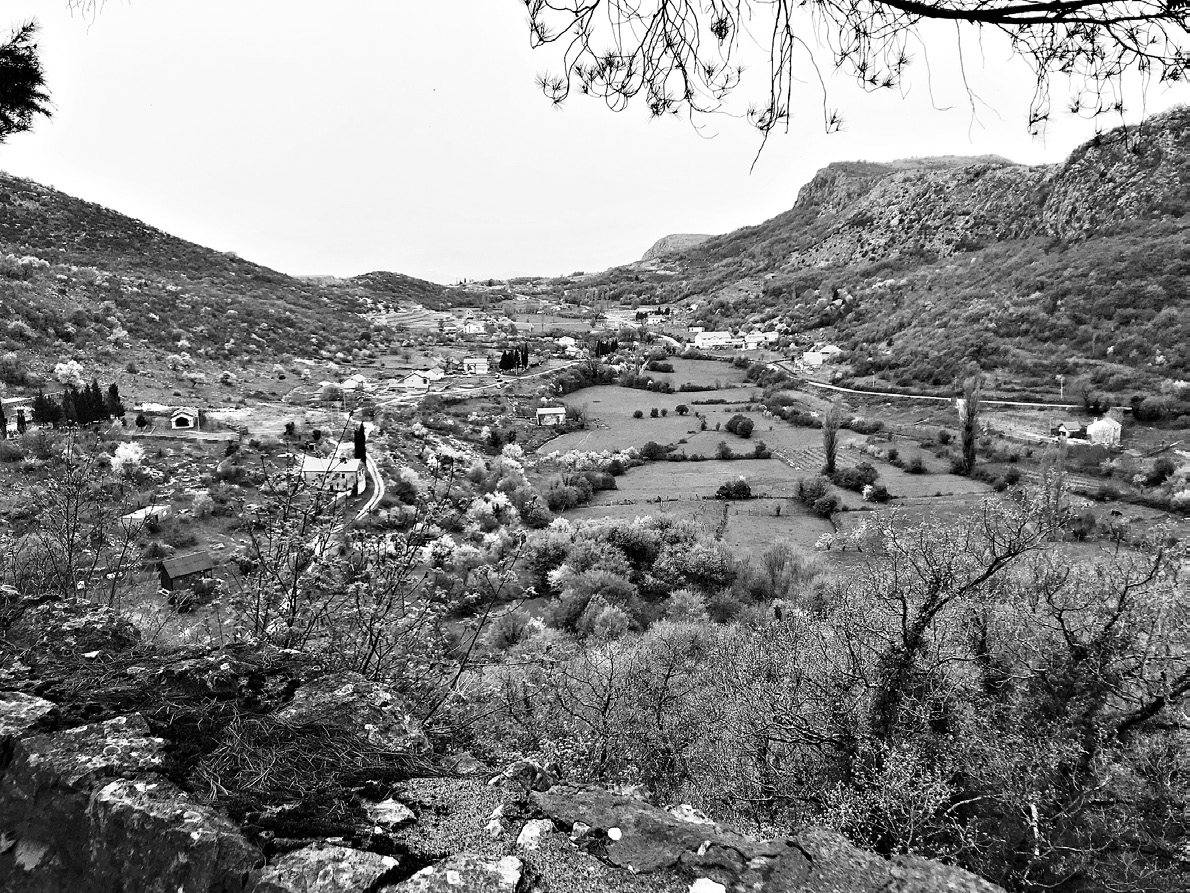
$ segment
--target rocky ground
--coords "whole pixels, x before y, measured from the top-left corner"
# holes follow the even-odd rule
[[[943,891],[994,892],[997,888],[959,869],[908,856],[889,860],[858,850],[836,833],[811,827],[774,840],[758,840],[715,823],[687,805],[662,807],[623,793],[568,785],[527,759],[502,768],[487,766],[466,754],[436,754],[401,693],[356,675],[328,672],[292,652],[190,649],[167,653],[145,649],[113,616],[101,610],[44,605],[29,608],[7,630],[0,680],[0,890],[16,893],[91,891],[95,893],[347,893],[351,891],[605,891],[675,893]],[[52,631],[29,639],[33,627]]]

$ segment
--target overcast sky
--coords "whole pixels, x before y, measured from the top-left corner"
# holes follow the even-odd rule
[[[1094,123],[1057,112],[1044,141],[1027,134],[1025,119],[1031,87],[1028,70],[994,37],[966,44],[966,71],[980,99],[975,122],[959,76],[952,28],[928,33],[931,79],[920,56],[905,97],[891,91],[868,97],[843,79],[830,81],[830,101],[847,119],[845,133],[824,134],[818,93],[807,84],[789,133],[773,137],[750,172],[759,137],[743,122],[719,116],[698,132],[685,120],[650,121],[643,107],[614,115],[596,101],[576,99],[560,110],[549,105],[532,82],[555,58],[528,46],[524,7],[520,0],[318,0],[109,0],[93,19],[68,13],[66,0],[0,0],[0,27],[35,16],[57,115],[0,147],[0,168],[116,209],[184,238],[294,274],[355,274],[384,268],[437,281],[602,269],[638,258],[658,237],[675,232],[724,232],[766,219],[791,207],[800,186],[829,161],[993,152],[1024,163],[1057,161],[1096,131]],[[1190,86],[1148,92],[1149,114],[1190,100]],[[1140,118],[1139,96],[1127,119]]]

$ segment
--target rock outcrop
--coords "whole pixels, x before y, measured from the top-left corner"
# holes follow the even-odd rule
[[[995,887],[962,870],[911,857],[888,860],[857,849],[837,833],[811,828],[784,838],[757,840],[714,822],[687,805],[667,809],[601,789],[556,784],[552,773],[524,759],[489,780],[463,776],[412,777],[377,797],[369,783],[361,786],[357,832],[351,839],[251,837],[214,802],[201,802],[168,778],[171,742],[154,735],[145,719],[136,713],[55,731],[39,731],[48,717],[58,716],[51,702],[28,694],[0,693],[0,888],[7,893],[319,893],[546,893],[844,893],[997,893]],[[304,684],[273,719],[295,729],[335,723],[374,733],[374,745],[413,755],[424,751],[425,736],[395,692],[357,676],[329,673]]]
[[[640,260],[644,261],[654,260],[661,257],[690,249],[713,237],[709,234],[671,234],[661,238],[650,247],[644,254]]]
[[[821,829],[808,829],[788,838],[758,841],[709,821],[686,807],[667,810],[605,791],[562,786],[532,796],[534,804],[560,828],[572,828],[580,845],[599,854],[611,864],[637,874],[675,870],[691,882],[710,881],[725,890],[761,893],[886,893],[995,893],[999,888],[963,870],[912,857],[898,857],[890,861],[858,849],[839,834]]]
[[[330,726],[356,730],[372,745],[391,753],[423,753],[429,749],[429,742],[405,703],[388,687],[368,680],[356,673],[343,672],[326,674],[300,688],[295,694],[291,703],[275,715],[279,721],[294,728],[314,726]]]
[[[23,893],[55,893],[59,891],[167,891],[236,893],[245,889],[249,874],[264,858],[226,817],[192,800],[159,773],[163,766],[162,740],[151,735],[145,721],[137,714],[50,734],[11,738],[5,749],[11,754],[0,776],[0,889]],[[15,702],[9,694],[0,708]]]

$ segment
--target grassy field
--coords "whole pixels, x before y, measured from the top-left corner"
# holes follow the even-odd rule
[[[712,387],[717,383],[725,388],[746,383],[745,370],[737,367],[728,362],[713,360],[692,360],[673,357],[664,361],[673,365],[674,369],[673,373],[646,371],[645,374],[659,381],[669,381],[675,389],[685,382],[700,386]],[[696,398],[704,395],[692,392],[689,396]]]

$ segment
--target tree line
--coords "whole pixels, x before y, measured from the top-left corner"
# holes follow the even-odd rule
[[[34,399],[32,407],[32,419],[34,423],[56,427],[88,424],[123,417],[126,412],[117,384],[112,382],[104,393],[96,379],[92,379],[91,383],[80,387],[70,384],[66,386],[61,396],[56,399],[40,391]]]

